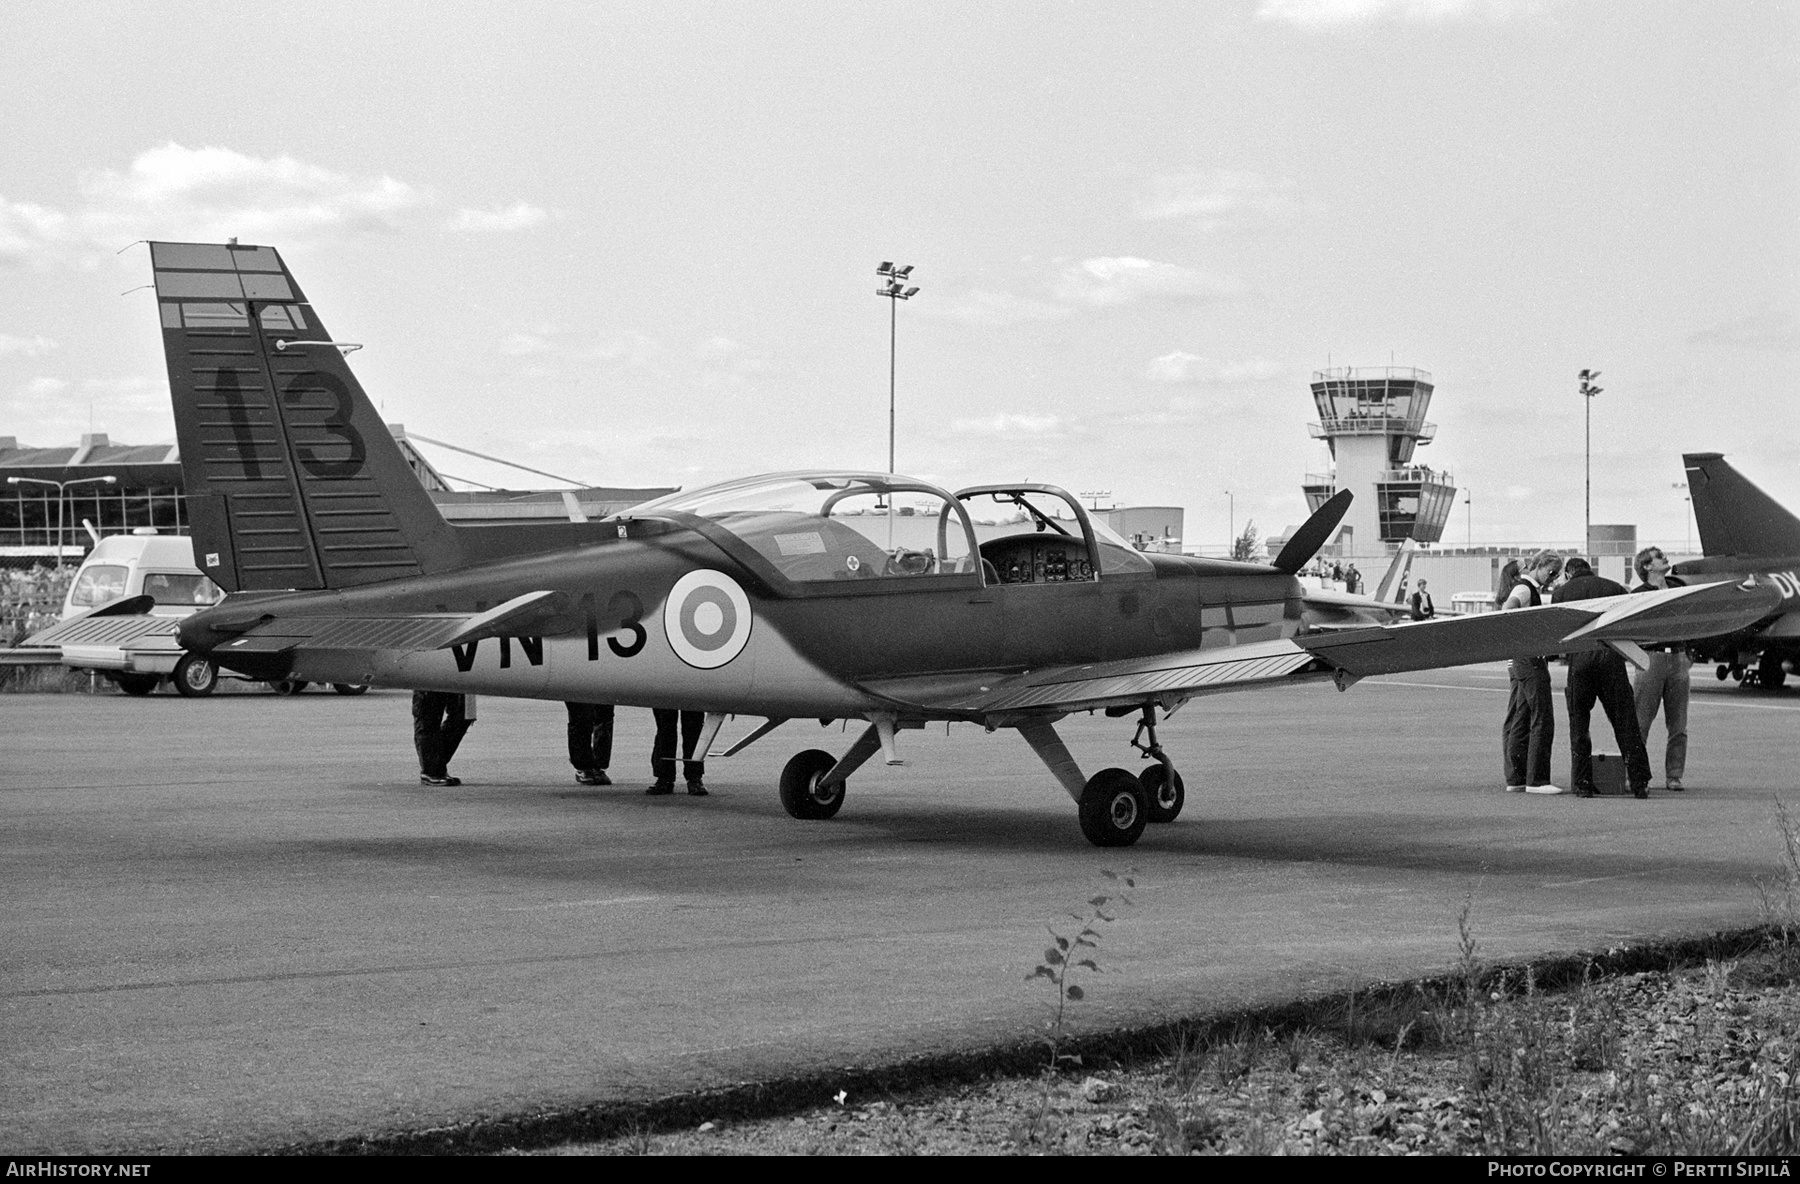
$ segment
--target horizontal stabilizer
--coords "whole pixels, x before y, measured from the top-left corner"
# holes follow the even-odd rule
[[[439,643],[436,648],[448,648],[491,637],[542,636],[569,632],[579,627],[580,621],[567,594],[559,591],[540,591],[521,595],[468,619],[461,629]]]
[[[86,617],[133,616],[149,613],[155,606],[156,602],[153,596],[147,595],[127,596],[106,603],[92,610]]]
[[[1612,606],[1592,622],[1568,635],[1567,641],[1628,641],[1657,644],[1721,635],[1740,629],[1771,613],[1783,600],[1783,592],[1772,583],[1751,578],[1745,581],[1686,586],[1607,600]]]
[[[180,623],[180,618],[151,616],[143,613],[116,615],[95,612],[54,625],[24,640],[21,645],[28,647],[55,646],[118,646],[142,637],[153,635],[174,636]],[[151,600],[148,596],[130,599]]]

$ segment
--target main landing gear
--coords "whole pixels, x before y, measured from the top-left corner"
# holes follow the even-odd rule
[[[1053,717],[1032,717],[1005,724],[1016,728],[1076,803],[1083,836],[1098,847],[1125,847],[1137,842],[1147,824],[1173,822],[1186,802],[1183,780],[1156,737],[1155,705],[1108,710],[1110,717],[1142,712],[1131,744],[1152,762],[1140,775],[1121,768],[1106,768],[1086,778],[1055,731]],[[779,779],[780,801],[791,817],[808,821],[833,818],[844,804],[848,777],[880,751],[889,765],[901,765],[894,743],[895,730],[923,726],[915,722],[903,722],[886,713],[877,713],[841,759],[822,749],[802,750],[788,761]],[[711,742],[726,716],[709,714],[697,749],[713,757],[729,757],[787,721],[775,717],[723,752],[711,752]]]
[[[1078,805],[1078,815],[1084,836],[1097,847],[1124,847],[1136,842],[1148,823],[1174,821],[1184,804],[1184,787],[1180,776],[1156,740],[1154,706],[1145,705],[1132,744],[1156,763],[1137,776],[1124,769],[1108,768],[1084,779],[1078,766],[1054,730],[1054,720],[1033,718],[1014,725]],[[1108,714],[1116,716],[1140,709],[1109,710]]]

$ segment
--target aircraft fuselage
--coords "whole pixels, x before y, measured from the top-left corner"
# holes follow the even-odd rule
[[[892,706],[865,688],[871,680],[1016,672],[1052,663],[1103,661],[1293,635],[1300,623],[1303,588],[1291,575],[1259,565],[1149,554],[1149,570],[1055,583],[999,584],[970,579],[960,587],[892,580],[795,597],[758,591],[756,576],[697,534],[674,531],[344,590],[235,597],[184,625],[182,643],[253,677],[416,687],[471,693],[798,716],[840,717]],[[316,649],[296,658],[261,638],[254,649],[237,640],[245,622],[271,614],[303,631],[306,621],[476,613],[541,590],[563,592],[578,611],[571,627],[555,635],[487,638],[444,650]],[[745,588],[750,611],[741,652],[711,669],[693,666],[672,645],[671,592],[695,569],[720,572]]]

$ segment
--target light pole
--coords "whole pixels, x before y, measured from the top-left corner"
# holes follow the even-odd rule
[[[1235,533],[1235,500],[1233,491],[1228,489],[1224,491],[1228,499],[1228,557],[1236,559],[1236,545],[1237,537]]]
[[[1579,372],[1579,392],[1584,398],[1584,444],[1585,496],[1583,554],[1591,549],[1591,401],[1604,389],[1594,384],[1600,373],[1596,370],[1584,369]]]
[[[63,568],[64,534],[64,495],[67,487],[87,483],[101,483],[109,485],[116,483],[116,477],[110,476],[84,478],[61,481],[14,476],[7,479],[8,484],[15,485],[26,483],[50,486],[58,488],[57,567],[59,571]]]
[[[1472,547],[1472,491],[1465,488],[1463,492],[1465,496],[1466,526],[1466,546]]]
[[[890,397],[888,471],[891,475],[896,472],[895,455],[895,381],[897,354],[897,302],[910,299],[920,290],[917,286],[904,286],[914,267],[910,264],[897,266],[892,261],[882,261],[876,269],[876,274],[885,280],[884,286],[877,290],[877,295],[890,298]]]
[[[1670,487],[1682,491],[1684,504],[1684,553],[1692,554],[1691,536],[1692,528],[1691,496],[1686,482],[1673,482]]]

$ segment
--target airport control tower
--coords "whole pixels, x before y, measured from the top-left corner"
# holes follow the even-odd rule
[[[1328,443],[1336,470],[1330,474],[1306,474],[1304,490],[1312,511],[1340,489],[1350,488],[1356,495],[1335,541],[1337,554],[1348,559],[1384,556],[1409,537],[1426,544],[1440,540],[1457,492],[1450,474],[1413,462],[1414,448],[1431,442],[1437,426],[1424,420],[1434,389],[1430,373],[1406,367],[1348,367],[1315,371],[1310,385],[1321,422],[1308,425],[1312,436]]]

